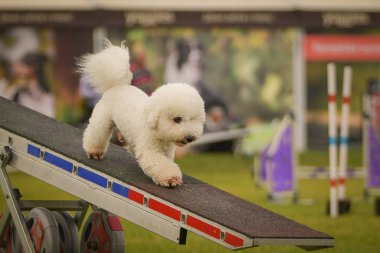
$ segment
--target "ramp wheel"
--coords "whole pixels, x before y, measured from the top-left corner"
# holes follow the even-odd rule
[[[60,249],[59,253],[69,253],[78,252],[79,250],[79,240],[78,229],[75,222],[73,217],[67,212],[61,211],[63,212],[59,212],[53,211],[53,215],[58,226],[59,236]]]
[[[31,210],[28,216],[27,222],[27,226],[29,230],[29,233],[34,245],[35,249],[37,253],[41,252],[48,253],[55,253],[60,252],[60,242],[59,231],[57,223],[54,218],[52,212],[42,207],[38,207]]]
[[[0,253],[7,253],[20,252],[22,247],[15,228],[13,222],[11,221],[9,225],[5,228],[5,232],[2,238],[0,238]],[[2,214],[0,214],[0,219],[2,216]]]
[[[104,211],[96,211],[91,213],[84,225],[80,243],[81,253],[125,253],[125,245],[124,232],[120,221],[118,217],[114,215],[108,213]]]

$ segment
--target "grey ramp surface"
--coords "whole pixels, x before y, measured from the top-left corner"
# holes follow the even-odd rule
[[[149,177],[145,176],[135,160],[121,147],[111,144],[103,160],[99,161],[87,158],[81,144],[83,131],[66,124],[60,123],[55,120],[9,101],[0,97],[0,127],[11,132],[81,163],[142,190],[207,219],[215,222],[251,238],[286,239],[334,239],[330,236],[312,229],[261,207],[241,199],[189,176],[184,174],[184,184],[174,188],[165,188],[155,185]]]

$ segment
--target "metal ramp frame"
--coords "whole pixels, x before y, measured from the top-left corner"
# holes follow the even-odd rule
[[[104,159],[100,161],[91,160],[87,158],[81,144],[82,130],[58,122],[0,97],[0,151],[3,164],[0,178],[6,178],[6,167],[10,166],[63,190],[98,207],[108,211],[179,244],[185,244],[188,230],[233,250],[263,245],[294,245],[308,250],[335,246],[335,238],[310,228],[234,196],[184,174],[184,184],[175,188],[164,188],[156,185],[144,174],[135,161],[123,148],[111,145]],[[11,216],[16,226],[18,235],[23,239],[23,248],[29,252],[34,252],[24,222],[19,216],[21,210],[8,182],[0,181]],[[4,216],[0,221],[0,230],[6,222]]]

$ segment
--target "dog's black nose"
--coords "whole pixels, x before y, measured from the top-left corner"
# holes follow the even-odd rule
[[[187,137],[185,138],[188,143],[190,143],[194,141],[195,139],[195,137],[190,135],[189,136],[185,136]]]

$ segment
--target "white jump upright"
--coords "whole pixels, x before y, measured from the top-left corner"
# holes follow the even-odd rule
[[[348,122],[349,118],[350,108],[351,84],[352,80],[352,70],[350,66],[346,66],[344,69],[343,83],[342,98],[341,126],[340,131],[340,135],[339,158],[339,169],[338,174],[339,178],[338,183],[338,197],[339,201],[344,201],[346,197],[346,189],[345,184],[346,180],[347,162],[348,140],[349,126]]]
[[[338,211],[337,190],[336,185],[337,187],[337,131],[336,108],[336,69],[334,63],[329,63],[327,66],[328,75],[327,79],[328,85],[328,106],[329,124],[328,128],[329,136],[329,156],[330,178],[330,217],[338,217]]]

